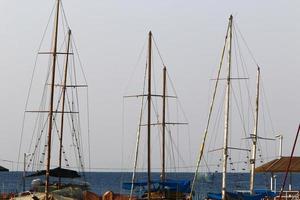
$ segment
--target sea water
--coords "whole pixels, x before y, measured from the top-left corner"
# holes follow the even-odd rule
[[[122,182],[131,182],[132,173],[128,172],[86,172],[84,176],[86,182],[90,183],[90,190],[100,195],[107,191],[112,191],[116,193],[127,193],[129,192],[122,189]],[[221,173],[200,173],[196,182],[196,190],[197,198],[203,199],[207,192],[221,192]],[[0,172],[0,193],[19,192],[23,190],[22,172]],[[250,177],[249,173],[227,173],[227,191],[242,190],[249,190],[249,181]],[[255,178],[255,188],[260,189],[270,189],[270,174],[266,173],[258,173]],[[294,173],[289,175],[287,181],[285,189],[287,190],[290,182],[292,186],[292,190],[300,190],[300,173]],[[170,179],[187,180],[192,181],[194,174],[192,173],[168,173],[166,177]],[[277,190],[281,190],[284,173],[276,174],[276,186]],[[44,177],[38,177],[32,178],[26,178],[25,190],[29,190],[33,179],[40,178],[42,181]],[[147,173],[137,173],[136,177],[140,180],[147,180]],[[159,179],[160,173],[153,173],[152,175],[153,179]],[[68,182],[76,182],[79,180],[74,179]],[[52,181],[57,181],[57,178],[52,178]]]

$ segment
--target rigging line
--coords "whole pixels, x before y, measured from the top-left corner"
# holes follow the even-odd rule
[[[27,109],[30,96],[30,92],[31,90],[33,81],[36,68],[37,67],[38,53],[37,53],[35,58],[34,65],[30,82],[26,99],[25,106],[25,110]],[[21,147],[22,142],[23,138],[25,122],[25,117],[26,113],[24,110],[23,117],[21,131],[21,135],[19,143],[18,160],[20,159]],[[44,38],[45,38],[46,32],[50,23],[50,20],[54,10],[55,6],[55,4],[52,9],[51,13],[48,19],[48,21],[43,33],[42,38],[38,46],[38,52],[40,51]],[[19,164],[18,166],[17,164],[17,172],[18,170]]]
[[[203,158],[204,164],[207,169],[208,172],[210,172],[210,169],[208,164],[205,158]]]
[[[75,100],[73,93],[74,89],[71,89],[71,93],[70,95],[67,89],[66,91],[67,105],[69,110],[74,110],[73,103],[74,98]],[[76,117],[75,119],[73,115],[68,115],[68,119],[69,125],[71,132],[75,130],[76,130],[74,125],[74,121],[76,121]],[[73,79],[73,74],[72,76],[73,71],[71,70],[70,69],[69,76],[68,75],[70,83],[76,85],[76,83],[72,83]],[[72,60],[70,60],[74,63],[70,65],[74,67],[71,69],[75,70],[75,67],[74,62],[75,64],[74,56]],[[88,87],[87,90],[88,92]]]
[[[61,23],[62,31],[63,33],[67,33],[68,35],[68,30],[71,28],[67,27],[67,32],[66,29],[65,24],[63,19],[62,17]]]
[[[139,53],[138,58],[135,64],[132,69],[130,74],[131,74],[128,80],[127,79],[127,84],[125,86],[125,93],[127,92],[129,85],[129,84],[131,81],[134,75],[134,73],[136,70],[141,59],[143,52],[144,54],[145,47],[147,43],[147,39],[145,39],[142,48]]]
[[[84,171],[84,166],[85,160],[84,162],[83,145],[82,146],[83,139],[82,135],[81,122],[80,124],[81,120],[80,121],[81,116],[80,113],[77,117],[78,119],[78,129],[77,134],[78,132],[79,142],[78,140],[79,144],[80,152],[79,151],[80,155],[80,161],[82,166],[80,167],[82,167],[82,171]],[[77,103],[78,109],[79,107],[78,91],[78,90],[76,87]]]
[[[74,123],[75,123],[79,120],[73,115],[69,115],[70,125],[71,130],[72,142],[73,151],[75,155],[75,158],[77,166],[77,170],[80,171],[80,162],[78,157],[79,157],[78,153],[78,149],[76,133],[76,128]],[[72,100],[68,99],[68,105],[70,106],[70,110],[74,110],[74,98],[75,100],[74,94],[74,90],[71,90],[71,99]],[[73,84],[74,79],[73,76],[74,76],[73,74],[75,69],[73,69],[73,72],[71,69],[71,73],[69,77],[71,78],[71,83]],[[73,56],[73,64],[75,63],[75,59]],[[68,95],[67,96],[68,98]]]
[[[40,134],[37,139],[37,144],[36,144],[32,154],[31,157],[31,161],[35,155],[36,156],[37,151],[39,151],[38,148],[40,145],[39,146],[44,130],[43,132],[43,128],[40,132],[39,130]],[[48,122],[48,117],[47,119],[44,123],[43,127],[45,127],[46,126]],[[29,150],[28,152],[30,152]]]
[[[252,103],[250,96],[251,96],[250,93],[249,85],[246,84],[246,89],[249,101],[248,112],[248,120],[249,118],[248,124],[248,128],[250,131],[250,117],[249,113],[253,114],[251,115],[252,117],[253,123],[254,125],[254,119],[255,121],[254,115],[254,111]],[[247,67],[246,69],[244,59],[241,53],[240,47],[238,39],[236,39],[238,47],[239,53],[240,51],[240,56],[241,62],[243,67],[242,67],[244,74],[246,71],[246,76],[248,77],[249,75],[248,74]],[[248,139],[247,143],[248,147],[250,141]],[[249,151],[248,156],[250,153]],[[234,30],[236,33],[235,29]],[[258,66],[257,64],[256,66]],[[249,111],[250,109],[250,113]],[[247,82],[248,84],[248,81]]]
[[[55,120],[56,116],[54,116],[54,121],[53,119],[54,124],[53,122],[54,126],[55,130],[54,130],[57,134],[58,140],[60,137],[59,131],[60,132],[58,128],[57,121]],[[64,154],[65,162],[67,158],[67,157],[65,153]],[[61,147],[64,148],[64,146]]]
[[[196,181],[199,168],[203,153],[206,140],[209,124],[211,116],[214,103],[216,93],[218,84],[218,82],[221,70],[224,56],[227,43],[227,39],[229,31],[230,25],[231,24],[228,24],[226,34],[224,47],[223,47],[221,59],[218,72],[217,79],[215,85],[215,89],[213,95],[212,102],[211,102],[209,114],[207,123],[205,131],[202,145],[201,145],[198,159],[194,177],[192,183],[190,197],[192,197],[192,194],[194,189],[195,181]]]
[[[63,154],[66,167],[69,167],[70,166],[69,161],[67,158],[66,153],[66,151],[63,145],[62,151],[63,149]]]
[[[249,77],[249,74],[245,65],[245,61],[243,60],[245,60],[242,53],[241,54],[241,50],[240,46],[239,41],[236,36],[236,40],[236,41],[240,57],[241,62],[244,75],[244,76]],[[250,112],[252,115],[253,123],[254,125],[254,111],[253,107],[252,102],[250,99],[251,95],[249,87],[249,85],[246,85],[247,93],[251,108],[251,112]],[[233,30],[235,34],[236,35],[237,35],[235,28]],[[259,66],[257,63],[256,66]]]
[[[43,115],[39,113],[36,117],[35,122],[33,133],[31,139],[31,141],[29,147],[28,152],[30,152],[30,149],[32,145],[34,136],[35,136],[35,133],[38,134],[38,132],[41,132],[40,136],[38,137],[36,143],[38,143],[39,142],[43,131],[47,123],[48,119],[44,123],[44,115]],[[46,84],[48,80],[50,72],[50,68],[49,66],[46,77],[46,81],[45,82],[42,96],[40,105],[39,107],[41,111],[45,106],[45,99],[47,95],[47,84]],[[49,60],[49,65],[50,67],[50,58]],[[37,149],[33,150],[36,151],[37,151]],[[41,124],[45,123],[44,124],[44,125]]]
[[[180,156],[179,151],[180,153],[180,148],[179,143],[180,145],[179,134],[179,126],[176,127],[177,135],[177,139],[178,151],[177,149],[178,153],[179,157]],[[176,117],[177,119],[175,120],[179,121],[178,116],[178,104],[175,105],[177,105],[176,108]],[[179,160],[177,157],[177,166],[179,166]]]
[[[247,49],[249,53],[256,65],[258,65],[258,63],[255,58],[254,55],[250,49],[248,45],[241,32],[240,33],[240,28],[239,30],[238,26],[236,22],[234,23],[233,24],[233,25],[240,35],[243,41],[244,42]]]
[[[243,103],[241,87],[240,81],[238,81],[238,85],[239,97],[240,97],[239,99],[241,106],[239,111],[239,106],[238,108],[239,114],[241,118],[241,121],[244,122],[245,122],[245,116],[241,113],[245,113],[244,111],[244,107]],[[236,52],[237,46],[236,48],[237,39],[236,34],[234,38],[235,42],[233,44],[235,48],[234,47],[235,55],[234,53],[236,62],[237,68],[236,66],[237,73],[237,77],[241,77],[240,74],[239,70],[239,66],[237,56],[237,50]],[[245,125],[243,122],[243,127],[245,136],[247,136],[246,133],[247,135]],[[238,107],[237,99],[235,95],[236,100],[236,104]],[[246,141],[248,146],[249,146],[249,141]],[[233,86],[232,89],[233,91]]]
[[[162,145],[162,136],[161,138],[162,134],[162,126],[156,126],[158,137],[159,154],[159,156],[161,164],[163,160],[162,155],[162,150],[163,152]],[[156,123],[159,123],[157,124],[162,123],[159,119],[159,115],[157,115],[157,118]]]
[[[224,107],[225,102],[222,100],[225,98],[226,86],[224,86],[223,92],[220,99],[221,99],[221,103],[219,103],[219,108],[218,106],[217,112],[215,117],[216,123],[214,123],[211,131],[213,133],[215,133],[216,137],[214,137],[214,140],[210,140],[210,142],[207,149],[210,149],[212,141],[213,143],[213,147],[216,147],[217,137],[218,139],[217,135],[220,129],[221,124],[222,110]],[[210,112],[212,112],[211,110]],[[212,113],[211,114],[212,116]]]
[[[245,59],[242,53],[240,52],[242,52],[241,47],[239,40],[237,36],[238,35],[236,31],[235,26],[233,30],[234,31],[236,44],[238,50],[241,63],[243,72],[245,74],[243,75],[248,77],[249,75],[247,68],[246,66],[245,68]],[[258,67],[258,64],[254,63],[256,67],[257,65]]]
[[[77,168],[77,166],[68,166],[68,169],[72,169],[76,170]],[[11,163],[24,164],[24,162],[11,161],[13,162]],[[55,164],[51,164],[51,166],[49,167],[54,168],[58,166]],[[103,168],[92,168],[95,169],[105,169]],[[37,164],[33,167],[38,167],[36,166],[41,164]],[[108,167],[107,169],[109,169]],[[39,171],[38,169],[37,171]],[[29,172],[28,170],[27,172]]]
[[[133,191],[133,184],[135,180],[135,175],[137,167],[138,156],[138,152],[140,140],[141,125],[142,121],[143,113],[144,102],[145,97],[142,97],[141,104],[140,116],[139,121],[138,129],[137,134],[137,138],[135,150],[135,156],[133,169],[132,176],[132,184],[130,192],[130,200],[132,199]],[[146,64],[144,74],[144,80],[142,92],[144,94],[146,87],[146,81],[147,71],[148,65],[146,60]],[[124,98],[123,101],[124,103]]]
[[[179,160],[180,159],[183,163],[184,165],[185,163],[185,162],[183,158],[180,153],[180,151],[176,144],[175,144],[174,140],[172,136],[171,129],[170,127],[166,127],[168,134],[169,132],[170,142],[169,140],[170,145],[169,145],[171,149],[172,154],[174,165],[174,166],[179,166]],[[175,158],[174,149],[176,150],[178,157],[179,155],[179,159],[178,158],[177,161],[178,162],[177,165],[175,164],[176,160]],[[176,171],[176,167],[175,168],[175,173]],[[172,159],[172,158],[170,159],[171,161]],[[178,139],[178,134],[177,137]]]
[[[246,131],[245,125],[243,121],[242,112],[238,104],[238,101],[236,95],[234,91],[234,89],[231,84],[231,88],[234,99],[234,101],[236,105],[239,116],[240,119],[242,124],[244,135],[245,137],[249,136],[247,134],[247,129]]]
[[[189,163],[192,163],[192,152],[191,137],[190,126],[187,127],[188,137],[188,143],[189,149],[188,147],[189,153]]]
[[[165,101],[165,120],[169,120],[171,119],[171,115],[170,113],[171,111],[169,102],[169,98],[166,98]],[[166,153],[168,149],[170,153],[170,150],[168,148],[168,143],[166,141],[168,136],[169,135],[165,134],[165,162],[165,167],[168,165],[167,161],[169,160],[171,165],[171,157],[167,155],[169,153]],[[166,86],[165,91],[166,89],[165,95],[167,96],[169,95],[168,84],[166,81]],[[161,159],[162,162],[163,160],[162,152],[164,151],[163,147],[162,149],[161,147],[163,146],[160,146],[161,150],[161,155],[160,153]],[[168,127],[170,130],[170,126],[169,128],[168,125],[165,124],[165,131],[167,131]],[[160,126],[161,128],[161,135],[162,137],[163,128],[164,127]],[[165,170],[165,175],[166,173],[166,168]],[[167,69],[166,72],[168,71]],[[163,98],[162,101],[163,103]],[[163,113],[162,114],[163,116]],[[163,122],[163,119],[162,120]]]
[[[152,87],[154,91],[155,94],[157,94],[157,87],[156,80],[155,65],[153,64],[152,67],[152,76],[153,82],[152,80],[153,86],[154,87]],[[154,101],[152,97],[151,100],[153,107],[154,112],[156,116],[156,119],[158,122],[159,118],[159,114],[157,109],[156,111],[156,107],[158,110],[158,102],[156,98]],[[155,63],[154,62],[154,56],[150,57],[152,58],[152,63]],[[153,50],[151,49],[152,50],[151,55],[153,52]]]
[[[76,146],[80,147],[79,148],[78,151],[78,155],[80,158],[80,162],[81,170],[85,171],[84,170],[82,167],[84,164],[83,160],[83,152],[81,143],[82,139],[81,129],[80,122],[80,117],[78,114],[77,118],[79,119],[75,120],[77,119],[73,117],[69,118],[69,122],[74,123],[74,120],[78,122],[77,123],[78,131],[76,135],[75,127],[74,124],[72,125],[74,133],[73,136],[76,136],[75,142],[76,140]],[[87,128],[88,140],[88,144],[90,144],[90,135],[89,116],[89,102],[88,87],[87,90],[86,95],[87,103]],[[77,83],[77,79],[75,65],[75,59],[74,56],[72,60],[71,60],[73,63],[73,76],[75,80],[75,86]],[[76,98],[72,97],[72,99],[76,99],[77,107],[78,111],[79,109],[79,103],[78,90],[77,88],[73,89],[75,90]],[[70,100],[68,93],[67,92],[67,97],[68,101],[69,109],[72,110],[72,105],[73,105]],[[87,146],[89,146],[88,148],[89,156],[88,154],[89,164],[89,168],[91,164],[90,157],[90,145]],[[69,79],[72,83],[72,70],[70,70],[71,73],[70,74]],[[71,49],[73,52],[73,45],[71,45]],[[81,139],[78,140],[77,135],[81,138]],[[71,90],[72,95],[70,96],[73,96],[73,90]],[[74,41],[73,44],[75,44]]]
[[[156,119],[157,124],[161,123],[160,122],[159,118],[158,105],[156,100],[155,103],[156,103],[155,105],[153,100],[151,101],[152,105],[152,108],[154,111]],[[160,126],[156,126],[156,127],[158,131],[157,131],[159,135],[160,136],[162,132],[162,127]],[[161,142],[160,137],[158,137],[159,139],[159,144],[160,152],[162,151],[161,146]],[[161,160],[162,162],[162,157]],[[161,154],[160,155],[161,157]]]
[[[266,124],[265,114],[263,111],[262,114],[263,122],[264,132],[267,133],[265,124]],[[268,148],[266,148],[266,152],[267,156],[269,155]],[[262,101],[262,107],[264,107],[264,103]],[[266,144],[266,141],[265,142]]]
[[[188,122],[189,122],[188,118],[185,112],[184,111],[182,104],[179,97],[178,96],[176,91],[175,88],[174,84],[172,80],[168,71],[167,72],[167,76],[173,91],[175,94],[178,103],[181,111],[183,115],[185,121]]]
[[[30,152],[30,147],[31,149],[32,145],[34,139],[35,133],[38,137],[38,134],[42,128],[43,127],[42,124],[44,120],[44,118],[39,116],[44,116],[39,113],[36,117],[34,121],[35,121],[34,124],[34,128],[32,133],[33,133],[31,137],[30,144],[28,148],[27,152]],[[43,94],[40,105],[40,108],[44,108],[45,104],[45,99],[47,91],[45,90],[46,86],[44,86]]]
[[[262,79],[261,84],[261,85],[263,96],[263,98],[265,102],[268,116],[269,119],[271,124],[271,127],[272,131],[274,137],[275,135],[275,131],[273,123],[271,116],[269,102],[268,104],[268,99],[266,94],[264,84]]]
[[[246,161],[244,160],[240,160],[238,161],[231,161],[231,163],[236,164],[244,163]],[[218,163],[214,163],[208,164],[208,166],[215,167],[219,165],[220,165],[219,161]],[[270,158],[271,158],[271,157],[270,156]],[[274,158],[274,157],[273,156],[273,158]]]
[[[64,7],[61,1],[60,0],[61,13],[63,14],[62,17],[63,15],[63,20],[61,21],[65,21],[66,24],[68,28],[70,27],[68,23],[68,22],[65,11]]]
[[[71,46],[74,46],[77,57],[81,71],[82,74],[84,79],[85,84],[87,85],[87,79],[85,73],[83,69],[83,65],[79,55],[79,53],[78,49],[76,45],[75,39],[76,39],[74,35],[74,33],[72,33],[72,43],[73,45]]]
[[[125,100],[126,99],[122,98],[122,121],[121,128],[122,126],[121,135],[121,168],[124,168],[124,155],[125,151],[124,147],[125,129]],[[121,172],[121,178],[120,182],[123,183],[124,181],[124,177],[123,170],[119,171]],[[120,192],[122,191],[122,187],[120,187]]]
[[[88,90],[89,91],[87,87],[86,91],[87,90],[86,94],[87,106],[87,127],[88,125],[87,129],[88,128],[87,132],[88,136],[88,157],[89,167],[89,171],[91,171],[91,150],[90,135],[90,115],[89,106],[90,108],[89,101],[89,94]]]
[[[76,135],[76,130],[77,128],[75,127],[75,123],[78,121],[77,118],[73,117],[75,116],[71,114],[72,115],[68,115],[69,117],[68,116],[69,123],[72,139],[72,146],[74,149],[75,156],[78,170],[80,171],[80,167],[78,166],[80,166],[78,151],[78,143]],[[72,104],[70,108],[70,110],[73,110],[74,108],[73,103],[70,104]],[[73,99],[75,98],[73,97],[72,97]],[[73,91],[72,89],[71,91]]]
[[[153,100],[151,101],[153,108],[153,110],[155,114],[156,120],[158,124],[160,123],[159,118],[158,106],[157,101],[156,102],[155,100],[156,104],[154,104]]]
[[[180,150],[177,143],[177,146],[175,142],[174,143],[174,138],[172,136],[171,130],[168,126],[167,129],[167,130],[169,134],[170,139],[170,143],[173,145],[170,145],[172,148],[176,150],[177,156],[178,154],[179,159],[177,159],[177,165],[173,165],[175,166],[179,166],[179,161],[182,161],[183,165],[186,165],[185,161],[180,153]],[[174,157],[174,162],[175,160],[175,155]]]
[[[152,38],[154,42],[155,46],[159,56],[163,66],[165,67],[166,66],[162,58],[162,56],[158,48],[155,38],[152,36]]]
[[[46,152],[45,154],[47,147],[47,139],[48,139],[46,135],[44,138],[44,143],[42,151],[42,155],[36,158],[38,159],[35,161],[39,163],[39,169],[41,169],[45,160]],[[47,118],[47,122],[49,120],[48,116]]]
[[[78,131],[77,134],[74,134],[76,137],[75,136],[77,147],[78,145],[78,152],[79,158],[81,169],[84,173],[84,163],[83,152],[81,144],[82,138],[80,121],[80,112],[77,116],[78,121],[77,122]],[[73,89],[75,90],[76,104],[78,105],[76,105],[78,109],[80,108],[79,105],[78,88]],[[75,67],[74,65],[73,69],[74,81],[76,85],[77,83],[77,77]],[[83,68],[81,68],[83,73]],[[80,138],[76,138],[78,137],[79,137]],[[85,78],[85,75],[83,74],[84,75]]]
[[[176,110],[177,122],[179,122],[179,111],[180,110],[184,118],[184,122],[185,120],[188,124],[189,122],[189,121],[187,117],[185,112],[184,111],[183,107],[174,87],[174,86],[173,82],[171,85],[172,85],[176,98],[177,96],[176,101]],[[187,125],[188,129],[188,143],[189,149],[188,147],[189,151],[189,162],[191,162],[191,150],[190,131],[189,127],[190,128],[189,124]],[[177,126],[177,134],[178,132],[177,136],[178,140],[179,140],[179,126]],[[169,75],[167,71],[168,78],[171,83],[173,81],[171,80]],[[179,145],[179,141],[178,142],[177,144]],[[168,107],[169,109],[169,105],[168,103]],[[168,115],[170,115],[169,113],[168,111]],[[179,110],[177,109],[179,108]]]
[[[264,117],[264,125],[266,126],[267,123],[265,122],[266,120],[265,118],[267,117],[270,122],[271,128],[272,136],[275,137],[275,132],[272,119],[271,117],[270,108],[268,103],[267,94],[266,96],[264,85],[262,80],[261,83],[261,88],[263,95],[263,100],[265,101],[262,101],[263,106],[262,106],[265,110],[266,108],[267,116],[265,116],[265,112],[262,112]],[[277,149],[277,145],[275,145],[275,149]],[[266,133],[267,133],[266,129],[265,132]],[[265,127],[264,127],[265,129],[267,128]]]
[[[233,29],[234,33],[234,37],[235,43],[234,42],[235,50],[235,56],[237,64],[238,65],[237,53],[236,49],[238,49],[241,66],[243,73],[244,77],[249,77],[249,75],[247,69],[245,65],[245,60],[242,53],[241,54],[241,50],[239,42],[235,28]],[[253,116],[253,124],[254,122],[254,116],[251,99],[250,96],[251,96],[249,91],[249,87],[246,83],[246,86],[248,97],[250,104],[251,108],[250,109]],[[239,85],[240,98],[242,111],[240,112],[245,113],[243,104],[241,88],[240,83],[239,81],[238,87]],[[249,120],[249,104],[247,108],[248,110],[248,114],[247,116]],[[237,72],[239,77],[239,67],[237,67]],[[248,120],[248,130],[250,129],[250,125]],[[247,139],[246,143],[249,147],[249,142]],[[245,121],[245,117],[246,116],[242,115],[243,117],[243,121]],[[248,84],[248,81],[247,82]]]
[[[173,159],[174,172],[177,172],[176,164],[175,161],[176,163],[174,149],[173,147],[174,143],[172,139],[171,131],[169,130],[167,130],[167,132],[169,135],[170,141],[169,141],[171,152],[171,156],[170,154],[171,160]]]
[[[48,116],[46,120],[45,119],[46,115],[44,115],[40,113],[37,114],[39,115],[36,115],[35,123],[32,136],[30,143],[30,145],[28,148],[28,152],[30,152],[30,148],[32,147],[33,139],[35,135],[37,136],[36,145],[39,145],[34,149],[35,153],[35,154],[33,162],[35,162],[40,159],[39,154],[41,150],[41,143],[42,145],[41,138],[42,136],[48,121]],[[45,84],[44,86],[43,93],[41,101],[39,108],[44,110],[46,105],[46,101],[45,99],[47,96],[48,89],[47,91],[46,86]],[[47,81],[49,76],[47,74],[46,78],[46,82]],[[50,68],[48,68],[48,73],[50,73]],[[50,59],[48,60],[50,61]],[[49,63],[50,66],[50,62]]]
[[[44,108],[45,106],[46,100],[45,100],[47,93],[47,84],[49,77],[51,65],[51,60],[49,56],[48,63],[48,70],[46,74],[46,79],[44,87],[43,94],[41,100],[40,108]],[[43,120],[44,119],[39,117],[42,115],[39,114],[38,116],[37,114],[36,123],[38,123],[38,118],[40,118],[39,122],[39,124],[41,124]],[[34,134],[33,133],[31,141],[30,146],[32,145],[32,141],[33,141]],[[36,125],[35,128],[34,133],[36,129]],[[53,34],[52,37],[54,37]],[[38,129],[40,129],[39,127]]]
[[[169,160],[169,166],[171,167],[172,165],[172,161],[174,162],[174,165],[172,166],[175,166],[175,161],[173,160],[172,159],[172,155],[169,154],[171,153],[168,153],[167,156],[167,158],[165,159]],[[171,142],[169,139],[167,144],[166,142],[166,147],[165,147],[168,151],[168,152],[172,152],[173,149],[172,148]],[[167,104],[166,107],[167,107],[166,110],[166,119],[169,118],[170,118],[171,114],[170,116],[170,111],[169,104]],[[168,134],[168,131],[170,131],[170,128],[171,127],[165,126],[165,132],[166,130]],[[166,103],[168,103],[168,97],[166,100]],[[170,135],[166,134],[165,138],[166,137],[167,137]],[[167,166],[168,164],[167,162],[165,166]],[[167,69],[166,72],[168,72]]]
[[[237,36],[238,35],[235,29],[235,28],[233,29],[235,37],[234,38],[236,42],[236,45],[238,50],[241,63],[242,68],[244,75],[244,76],[249,77],[249,73],[247,67],[245,65],[245,59],[242,53],[241,46],[239,42],[239,40]],[[259,65],[255,63],[255,66],[257,66]]]
[[[40,117],[42,116],[44,116],[40,113],[39,112],[35,119],[34,128],[32,132],[32,134],[29,147],[28,148],[27,152],[30,152],[30,148],[32,147],[33,140],[36,133],[38,137],[38,132],[39,132],[43,131],[43,127],[44,129],[46,124],[42,125],[43,121],[44,121],[44,117]],[[43,98],[41,103],[40,106],[41,107],[43,108],[42,105],[43,107],[42,103],[44,102]]]
[[[258,152],[260,152],[259,155],[261,156],[259,156],[261,160],[261,164],[262,163],[264,162],[262,156],[262,147],[261,142],[262,141],[258,140]],[[267,157],[270,157],[268,155],[267,153]],[[267,149],[267,148],[266,147],[266,149]]]
[[[133,189],[133,184],[135,180],[135,175],[137,167],[138,155],[139,146],[140,140],[141,127],[142,117],[143,110],[144,98],[142,98],[141,108],[140,113],[139,124],[137,132],[137,137],[136,144],[135,153],[134,168],[132,176],[132,181],[131,179],[132,184],[130,192],[130,199],[132,199],[133,191],[134,187]]]
[[[100,169],[115,170],[121,171],[122,170],[126,170],[126,173],[131,171],[127,171],[133,169],[130,167],[131,168],[126,168],[108,167],[94,167],[90,168],[94,170],[96,169]],[[20,162],[12,160],[0,159],[0,161],[13,163],[14,164],[24,164],[24,161]],[[188,165],[184,166],[178,166],[175,168],[180,169],[185,169],[194,168],[197,166],[193,165]],[[210,163],[212,164],[207,163],[208,168],[209,167],[213,167],[218,165],[218,163]],[[234,164],[241,163],[245,162],[247,160],[238,160],[240,161],[235,161],[233,162]],[[275,156],[271,156],[273,157],[265,157],[265,159],[273,159],[277,157]],[[78,166],[74,166],[70,165],[69,168],[72,169],[76,169],[77,167]],[[162,169],[159,167],[154,167],[151,169],[157,170]],[[148,168],[136,168],[139,170],[145,170]],[[167,167],[168,170],[174,169],[174,167]],[[204,164],[199,166],[202,168],[207,166]],[[52,164],[51,167],[56,167],[56,165]],[[157,171],[158,173],[161,171]],[[155,171],[154,173],[156,173]],[[192,171],[191,173],[193,173]]]

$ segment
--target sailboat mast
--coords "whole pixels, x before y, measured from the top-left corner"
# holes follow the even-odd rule
[[[222,182],[222,200],[225,200],[226,198],[226,177],[227,169],[228,149],[228,139],[229,125],[229,121],[230,101],[230,94],[231,70],[231,56],[232,36],[232,24],[233,16],[231,15],[229,19],[229,29],[230,27],[229,36],[229,42],[228,61],[228,65],[227,84],[226,90],[225,109],[225,117],[224,134],[224,138],[223,157],[223,163]]]
[[[148,196],[148,200],[151,200],[151,78],[152,52],[152,33],[150,30],[148,38],[148,95],[147,99],[148,103],[148,114],[147,133],[147,148],[148,152],[147,159],[148,160],[147,165],[147,178]]]
[[[49,119],[48,134],[47,155],[46,174],[46,181],[45,186],[46,200],[48,200],[48,196],[49,190],[48,192],[49,184],[49,173],[50,169],[51,149],[51,140],[52,132],[53,112],[54,93],[55,81],[55,71],[56,67],[57,51],[57,44],[58,30],[59,12],[60,0],[57,0],[56,11],[55,21],[54,36],[52,52],[52,68],[51,87],[50,103],[49,108],[50,106],[49,113]]]
[[[253,136],[252,141],[252,153],[250,162],[251,166],[250,186],[250,191],[252,195],[253,193],[254,188],[255,172],[256,152],[257,146],[257,134],[258,124],[259,100],[259,94],[260,76],[260,69],[258,66],[257,71],[257,77],[256,94],[256,102],[255,119],[255,124]]]
[[[219,67],[216,80],[214,87],[214,90],[211,103],[210,105],[208,117],[206,127],[204,133],[203,141],[200,147],[200,150],[195,172],[191,187],[190,197],[192,197],[194,189],[195,189],[195,184],[197,177],[200,165],[203,155],[209,128],[210,122],[212,115],[214,104],[217,92],[218,85],[220,78],[221,71],[222,67],[226,48],[227,44],[227,38],[229,30],[229,23],[227,28],[224,46],[222,51],[221,58],[219,65]]]
[[[59,159],[59,165],[60,169],[62,165],[62,153],[63,143],[62,145],[63,140],[64,122],[64,113],[65,105],[66,87],[67,79],[68,65],[69,55],[70,47],[71,31],[69,28],[68,34],[68,38],[66,55],[64,71],[64,77],[62,89],[62,112],[61,119],[60,136],[60,140]],[[61,183],[61,178],[59,178],[59,187]]]
[[[164,183],[165,179],[165,138],[166,120],[166,112],[165,114],[166,108],[166,68],[164,65],[163,72],[163,102],[162,119],[162,166],[161,179]]]

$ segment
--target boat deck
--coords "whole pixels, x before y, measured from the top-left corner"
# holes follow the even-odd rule
[[[286,200],[299,200],[300,198],[300,191],[283,191],[281,199]],[[274,200],[279,200],[279,193],[278,196],[275,197]]]

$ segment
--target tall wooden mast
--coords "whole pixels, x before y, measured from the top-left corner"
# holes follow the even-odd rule
[[[224,137],[223,156],[223,163],[222,182],[222,200],[225,200],[226,198],[226,177],[227,169],[228,149],[228,142],[229,122],[230,102],[230,91],[231,83],[230,85],[231,79],[231,56],[232,36],[232,24],[233,16],[231,15],[229,19],[229,41],[228,60],[228,65],[227,84],[226,90],[225,109]]]
[[[166,120],[166,102],[166,68],[164,65],[163,72],[163,102],[162,119],[162,166],[161,179],[164,183],[165,179],[165,138]]]
[[[46,175],[45,191],[46,195],[46,200],[48,200],[48,196],[49,190],[48,191],[49,185],[49,173],[50,169],[51,149],[51,140],[52,132],[53,112],[54,95],[55,79],[55,71],[56,67],[57,51],[57,44],[58,30],[59,12],[60,0],[57,0],[56,10],[54,34],[54,38],[52,46],[52,63],[51,92],[50,98],[49,113],[49,120],[48,133],[47,156]]]
[[[66,56],[64,70],[64,76],[62,88],[62,109],[61,121],[60,134],[60,138],[59,159],[59,166],[61,169],[62,163],[62,156],[63,140],[64,122],[64,115],[65,105],[66,87],[67,79],[68,65],[69,55],[70,47],[71,31],[69,28],[68,35],[68,39],[66,53],[67,53]],[[61,178],[59,176],[59,187],[61,183]]]
[[[259,94],[260,76],[260,69],[258,66],[257,71],[257,78],[256,95],[256,101],[255,118],[255,124],[254,131],[252,139],[252,152],[250,161],[251,167],[250,185],[250,191],[252,195],[253,193],[254,188],[255,172],[256,154],[257,144],[257,135],[258,123],[259,105]]]
[[[147,159],[148,160],[147,165],[147,178],[148,196],[148,200],[151,200],[151,102],[151,74],[152,56],[152,33],[150,30],[148,37],[148,95],[147,99],[148,103],[148,114],[147,133],[147,148],[148,152]]]

